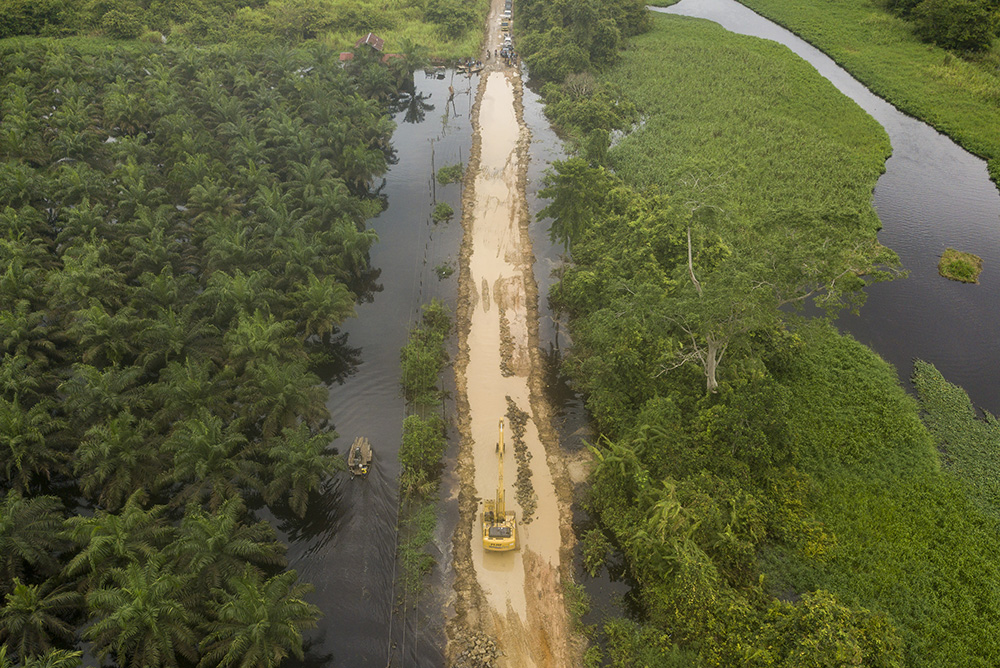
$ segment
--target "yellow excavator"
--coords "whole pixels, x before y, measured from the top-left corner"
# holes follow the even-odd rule
[[[482,522],[483,543],[485,550],[497,552],[510,551],[516,549],[517,532],[515,511],[507,511],[505,507],[503,476],[504,444],[503,431],[503,419],[499,423],[499,440],[497,448],[498,456],[498,486],[495,500],[485,500]]]

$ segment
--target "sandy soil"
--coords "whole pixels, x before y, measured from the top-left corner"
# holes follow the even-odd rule
[[[460,295],[456,317],[459,329],[459,354],[455,364],[461,447],[458,468],[461,487],[458,491],[461,517],[454,541],[455,586],[454,617],[449,624],[448,663],[457,667],[549,668],[579,665],[580,642],[571,632],[563,598],[562,578],[571,577],[570,483],[543,395],[537,331],[537,287],[534,281],[525,192],[529,134],[523,120],[520,72],[486,56],[485,48],[497,48],[501,40],[498,18],[503,9],[503,0],[493,1],[482,59],[486,66],[479,84],[473,116],[475,135],[464,183],[463,210],[464,235],[460,271]],[[506,553],[485,553],[480,534],[482,499],[496,496],[498,421],[504,419],[506,451],[504,473],[507,507],[518,512],[518,550]],[[526,415],[520,453],[531,469],[518,480],[508,398]],[[526,516],[513,491],[516,480],[524,489],[529,483],[537,498],[536,508]]]

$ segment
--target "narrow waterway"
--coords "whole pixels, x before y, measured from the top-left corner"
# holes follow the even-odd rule
[[[456,513],[445,502],[445,518],[435,538],[437,566],[427,593],[419,600],[405,600],[394,588],[399,463],[398,454],[405,408],[400,392],[400,350],[406,342],[409,328],[420,319],[420,306],[436,297],[455,304],[460,240],[461,185],[434,184],[435,169],[468,161],[472,130],[470,116],[478,79],[454,75],[449,69],[443,80],[415,73],[416,98],[393,115],[398,127],[392,138],[397,160],[388,173],[381,194],[387,199],[388,209],[368,223],[381,239],[371,250],[371,263],[380,272],[371,302],[357,306],[357,316],[345,324],[346,341],[337,348],[347,375],[331,381],[328,406],[339,437],[334,445],[344,454],[356,436],[368,436],[375,452],[373,471],[366,479],[351,479],[347,473],[338,474],[311,505],[305,521],[283,521],[291,566],[317,590],[309,598],[324,613],[318,628],[306,636],[306,661],[288,665],[335,667],[444,666],[444,629],[442,592],[449,591],[450,548]],[[436,202],[448,202],[457,213],[451,222],[435,224],[430,217]],[[436,270],[446,265],[457,271],[450,278],[439,279]]]
[[[733,0],[683,0],[664,12],[712,20],[732,32],[773,40],[789,47],[884,126],[890,137],[893,153],[874,191],[875,206],[884,226],[878,239],[898,253],[909,277],[869,287],[867,302],[858,316],[843,314],[837,325],[895,365],[904,383],[910,377],[912,361],[917,358],[932,362],[949,381],[965,388],[975,404],[995,414],[1000,413],[1000,394],[996,391],[1000,370],[1000,194],[989,180],[985,162],[972,155],[929,126],[906,115],[872,93],[821,52],[798,37]],[[937,261],[946,246],[980,255],[985,265],[978,286],[943,279],[937,272]]]

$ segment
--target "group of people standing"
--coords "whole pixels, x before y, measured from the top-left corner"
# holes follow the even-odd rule
[[[518,61],[518,54],[513,49],[510,44],[506,44],[501,47],[493,50],[493,58],[503,58],[506,66],[516,66]],[[488,60],[490,57],[490,52],[487,48],[486,54]]]

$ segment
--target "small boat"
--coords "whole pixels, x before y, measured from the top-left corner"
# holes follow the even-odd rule
[[[372,450],[369,440],[365,437],[357,437],[353,443],[349,452],[347,461],[349,469],[353,477],[358,476],[366,477],[369,471],[372,458]]]

